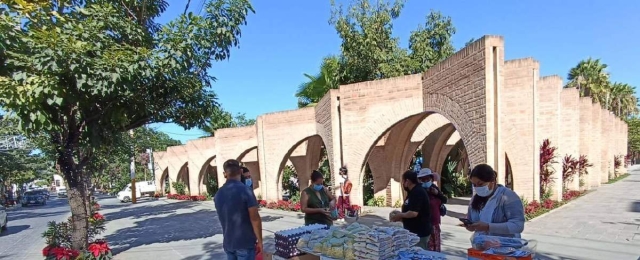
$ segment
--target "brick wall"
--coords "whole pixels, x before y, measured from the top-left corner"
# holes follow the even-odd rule
[[[506,61],[504,67],[504,83],[501,94],[501,102],[503,118],[501,122],[506,153],[509,157],[510,165],[512,169],[513,179],[513,187],[517,194],[524,197],[529,200],[534,200],[539,199],[539,192],[535,184],[539,184],[533,176],[539,172],[537,157],[539,153],[537,147],[539,144],[534,138],[534,84],[538,77],[539,63],[532,58]]]
[[[190,192],[195,195],[203,191],[202,173],[211,163],[220,169],[225,159],[241,159],[251,168],[259,187],[256,193],[269,200],[280,199],[280,172],[292,152],[298,148],[292,161],[303,178],[314,168],[322,145],[326,147],[333,175],[342,164],[349,166],[351,179],[354,185],[352,200],[354,204],[362,204],[362,173],[367,160],[383,165],[375,174],[376,186],[391,204],[403,194],[397,181],[408,164],[414,150],[424,139],[425,164],[438,172],[444,153],[452,148],[447,143],[453,128],[444,136],[437,130],[449,122],[437,122],[426,130],[424,125],[433,115],[422,121],[429,113],[438,113],[451,122],[465,145],[472,166],[481,163],[489,163],[499,172],[498,183],[505,183],[505,156],[509,156],[513,173],[514,191],[529,199],[539,199],[539,147],[543,139],[550,139],[559,149],[557,153],[560,162],[566,153],[577,157],[585,153],[594,165],[585,179],[586,187],[596,187],[607,181],[609,172],[613,172],[614,155],[626,154],[628,128],[626,124],[586,98],[579,98],[573,89],[562,89],[562,80],[558,76],[538,78],[539,63],[532,59],[526,59],[504,62],[504,43],[502,37],[486,36],[470,45],[420,75],[412,75],[343,86],[326,94],[316,107],[260,115],[255,126],[218,130],[215,138],[195,140],[181,146],[169,147],[166,152],[155,151],[154,158],[159,168],[154,171],[156,181],[161,181],[163,174],[167,174],[171,182],[177,181],[180,170],[190,176],[180,176],[189,182]],[[554,166],[557,173],[553,189],[558,199],[562,187],[561,162]],[[379,159],[372,150],[378,144],[382,155]],[[218,178],[223,184],[223,170],[218,170]],[[577,182],[571,182],[571,188],[577,187]]]
[[[499,67],[503,65],[503,41],[502,37],[486,36],[467,46],[453,56],[431,68],[423,74],[424,111],[434,111],[445,115],[457,128],[469,153],[469,159],[472,166],[482,163],[488,163],[500,172],[499,158],[494,148],[499,150],[501,146],[495,147],[500,141],[497,134],[498,129],[493,129],[498,122],[499,107],[494,104],[498,97],[497,93],[500,82],[501,71]]]
[[[562,89],[561,96],[561,118],[559,127],[560,129],[560,135],[559,152],[560,160],[562,161],[566,155],[571,155],[575,160],[579,159],[580,153],[580,129],[579,94],[577,89],[573,88]],[[565,188],[571,190],[579,190],[579,177],[576,172],[576,176],[573,176],[572,180],[564,180]],[[563,165],[561,164],[561,170]]]
[[[592,138],[590,144],[590,149],[593,167],[593,174],[590,174],[590,183],[591,187],[599,187],[601,184],[601,175],[606,175],[609,173],[603,171],[601,166],[602,164],[602,155],[601,151],[602,151],[601,141],[605,141],[601,137],[602,132],[601,127],[602,124],[601,115],[602,110],[600,104],[594,103],[592,107],[592,132],[591,130]]]
[[[580,155],[586,155],[589,162],[593,163],[595,157],[592,145],[592,140],[595,135],[593,128],[593,103],[590,97],[581,97],[579,100],[579,111],[580,115],[579,117],[580,121],[579,130],[580,131],[579,136],[580,140],[579,151]],[[594,167],[587,167],[588,175],[581,178],[583,185],[582,189],[590,189],[592,176],[595,174]]]
[[[610,175],[613,174],[611,163],[612,161],[612,157],[609,148],[608,136],[611,127],[610,122],[609,111],[603,108],[600,108],[600,119],[601,123],[600,127],[601,131],[600,133],[601,141],[601,153],[600,157],[601,161],[601,174],[600,176],[602,184],[608,182]]]
[[[393,126],[403,119],[419,114],[423,111],[422,102],[421,75],[410,75],[382,80],[365,82],[342,86],[340,88],[340,101],[342,121],[343,163],[349,166],[349,177],[353,184],[351,199],[352,203],[362,205],[362,182],[364,166],[371,149],[379,138]]]
[[[559,129],[560,117],[560,95],[562,88],[562,80],[558,75],[539,78],[537,85],[537,90],[538,100],[536,112],[537,121],[536,130],[536,136],[538,147],[542,144],[545,139],[550,139],[551,146],[559,148],[560,142],[560,133]],[[556,150],[556,163],[552,163],[551,166],[555,171],[552,178],[552,182],[547,189],[551,194],[551,198],[555,200],[562,200],[562,177],[561,172],[562,168],[561,161],[561,150]]]
[[[302,109],[273,113],[267,114],[259,116],[257,121],[258,133],[258,148],[259,160],[261,171],[262,187],[261,191],[264,199],[269,200],[277,200],[282,198],[282,188],[280,184],[281,172],[291,153],[299,144],[306,141],[306,139],[317,135],[315,115],[315,109],[311,107]]]

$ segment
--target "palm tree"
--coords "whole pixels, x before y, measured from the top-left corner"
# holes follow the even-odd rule
[[[339,87],[340,73],[340,59],[336,56],[330,56],[323,59],[319,74],[315,76],[304,73],[304,76],[308,78],[308,81],[300,85],[298,90],[295,95],[298,99],[298,106],[301,107],[313,106],[331,89],[336,89]]]
[[[607,64],[601,63],[599,59],[593,59],[589,58],[586,60],[582,60],[573,68],[569,71],[568,78],[569,82],[566,87],[573,87],[578,88],[581,96],[591,96],[594,101],[603,104],[607,108],[610,104],[610,97],[608,93],[609,85],[609,74],[606,72]]]
[[[616,83],[611,84],[610,92],[611,98],[611,103],[610,110],[614,112],[618,117],[625,118],[634,115],[638,114],[638,101],[635,95],[635,88],[627,84],[623,83]]]

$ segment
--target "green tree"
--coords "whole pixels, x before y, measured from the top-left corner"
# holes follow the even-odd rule
[[[88,209],[89,205],[86,185],[88,177],[85,170],[96,153],[113,143],[121,133],[153,122],[173,122],[186,128],[201,126],[217,105],[211,84],[215,78],[209,74],[212,62],[227,59],[233,47],[237,46],[247,15],[254,10],[248,0],[210,0],[204,4],[203,16],[188,12],[161,26],[154,22],[168,6],[167,1],[108,1],[104,0],[84,1],[69,1],[62,5],[57,1],[40,1],[28,3],[21,0],[11,2],[0,10],[0,41],[3,45],[0,49],[0,105],[16,113],[21,119],[22,128],[30,133],[42,133],[48,138],[67,183],[71,210],[72,247],[77,250],[87,246]]]
[[[426,18],[426,23],[424,27],[420,26],[417,30],[412,32],[409,39],[410,58],[413,64],[413,71],[409,71],[410,74],[421,73],[454,54],[455,50],[452,41],[452,36],[456,31],[451,18],[439,12],[432,10]]]
[[[0,137],[11,137],[16,141],[23,143],[22,147],[0,151],[0,180],[8,181],[20,185],[33,181],[37,179],[46,180],[50,182],[53,172],[51,161],[47,161],[47,158],[40,153],[36,153],[37,148],[32,140],[25,136],[19,128],[19,120],[11,115],[0,116]]]
[[[209,136],[214,136],[216,130],[226,128],[240,127],[252,125],[256,123],[255,119],[248,119],[244,113],[238,113],[235,117],[229,112],[225,110],[220,107],[216,107],[213,111],[209,117],[206,121],[206,124],[201,129]]]
[[[606,71],[608,66],[600,61],[600,59],[595,59],[587,58],[589,59],[580,61],[575,67],[571,68],[568,74],[568,83],[566,87],[574,87],[578,89],[581,96],[591,96],[593,100],[606,106],[607,98],[606,98],[608,90],[610,84],[609,79],[609,75]]]
[[[336,56],[331,56],[324,58],[320,68],[320,73],[314,76],[315,75],[304,74],[308,81],[300,85],[295,95],[298,99],[298,107],[315,106],[326,93],[331,89],[335,89],[339,88],[340,74],[340,59]]]
[[[594,102],[601,104],[604,108],[610,110],[616,115],[622,118],[630,117],[638,114],[638,100],[635,94],[635,88],[628,84],[610,81],[610,77],[606,70],[608,66],[599,59],[588,58],[579,62],[575,67],[571,68],[568,74],[568,84],[564,87],[571,88],[577,88],[581,96],[590,96]]]
[[[634,159],[637,159],[640,154],[640,119],[636,117],[631,117],[626,120],[626,121],[628,125],[628,152],[632,155]]]
[[[399,0],[389,3],[381,0],[377,0],[373,3],[369,0],[353,0],[346,9],[332,1],[332,13],[330,22],[335,28],[342,41],[340,55],[326,57],[323,61],[318,74],[314,75],[304,74],[308,80],[300,85],[296,93],[299,107],[314,105],[331,89],[337,89],[340,85],[380,79],[423,72],[437,63],[452,55],[455,51],[451,38],[455,31],[451,18],[436,11],[431,11],[426,17],[426,22],[410,34],[408,49],[400,47],[398,38],[393,37],[393,21],[399,17],[404,4],[404,0]]]

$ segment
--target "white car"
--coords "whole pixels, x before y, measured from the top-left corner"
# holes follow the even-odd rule
[[[8,219],[6,208],[4,206],[0,205],[0,232],[5,230],[7,229]]]
[[[57,196],[60,198],[66,198],[67,196],[67,192],[66,188],[59,188],[57,192]]]

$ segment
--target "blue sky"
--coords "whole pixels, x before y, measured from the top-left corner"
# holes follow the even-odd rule
[[[454,0],[444,1],[407,0],[401,16],[394,24],[394,34],[401,39],[401,43],[406,47],[409,33],[423,23],[431,8],[451,17],[458,32],[453,37],[455,46],[460,49],[470,38],[479,38],[483,35],[502,35],[505,39],[505,51],[506,59],[533,57],[541,62],[541,75],[559,75],[566,79],[567,71],[581,60],[589,57],[600,58],[608,65],[612,80],[640,86],[638,74],[640,53],[638,46],[640,39],[640,1],[622,0],[596,1],[560,0],[517,1],[511,0],[469,1]],[[294,94],[299,84],[305,81],[304,73],[316,74],[323,56],[339,53],[340,41],[334,29],[328,22],[330,15],[330,0],[295,1],[291,0],[268,1],[252,1],[256,12],[248,18],[248,25],[244,28],[239,49],[234,49],[229,60],[214,64],[211,73],[219,80],[213,84],[223,108],[234,113],[241,112],[252,118],[264,113],[295,109],[297,102]],[[173,124],[154,124],[154,128],[165,132],[174,138],[183,142],[203,136],[199,129],[185,130]],[[182,12],[184,6],[174,3],[161,18],[161,22],[169,21]],[[201,0],[192,0],[192,8],[198,8]]]

